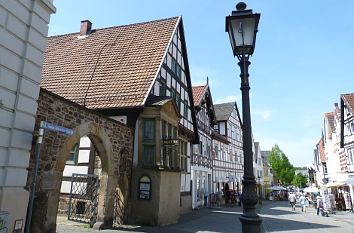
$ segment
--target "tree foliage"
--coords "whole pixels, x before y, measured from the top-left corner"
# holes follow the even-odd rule
[[[280,182],[281,183],[286,185],[291,184],[294,178],[295,174],[295,170],[293,166],[289,161],[288,158],[279,147],[278,145],[275,145],[272,149],[269,156],[269,162],[271,166],[273,171]]]
[[[307,181],[307,177],[300,173],[299,173],[295,175],[292,183],[294,186],[302,188],[306,187]]]

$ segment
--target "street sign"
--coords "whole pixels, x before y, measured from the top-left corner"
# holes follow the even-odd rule
[[[42,124],[42,128],[45,129],[58,132],[65,134],[70,136],[73,135],[73,130],[68,128],[63,127],[58,125],[53,124],[43,121]]]
[[[163,139],[162,141],[164,145],[177,145],[178,143],[178,139]]]

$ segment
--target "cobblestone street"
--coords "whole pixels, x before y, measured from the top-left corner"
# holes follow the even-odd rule
[[[316,211],[313,207],[308,207],[306,213],[302,213],[299,205],[296,206],[296,211],[291,211],[290,207],[287,202],[268,202],[267,204],[261,211],[264,223],[263,225],[265,232],[274,232],[281,233],[285,232],[298,233],[302,232],[311,233],[315,233],[319,232],[324,233],[350,233],[354,232],[354,214],[343,211],[338,212],[335,214],[331,214],[327,217],[317,216]]]
[[[317,216],[314,208],[309,207],[306,213],[302,213],[298,205],[295,212],[291,211],[290,207],[286,201],[281,202],[264,202],[264,205],[260,211],[263,218],[263,232],[275,232],[279,233],[291,231],[295,233],[299,232],[314,233],[320,232],[343,233],[350,233],[354,232],[354,213],[339,212],[328,217]],[[171,233],[214,232],[223,232],[227,233],[236,232],[241,232],[241,224],[238,218],[242,213],[241,207],[223,207],[219,209],[202,209],[194,211],[181,217],[179,223],[163,227],[153,227],[123,226],[114,230],[107,230],[99,231],[105,233],[121,232],[154,233],[167,232]],[[59,219],[57,233],[66,233],[73,232],[77,233],[92,232],[99,232],[95,230],[88,228],[86,225],[69,222]]]

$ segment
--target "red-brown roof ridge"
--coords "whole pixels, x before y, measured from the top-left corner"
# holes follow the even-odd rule
[[[352,113],[353,115],[354,113],[354,93],[350,93],[346,94],[343,94],[341,95],[343,100],[345,101],[348,108]]]
[[[194,104],[196,106],[200,105],[200,103],[208,87],[207,83],[206,85],[203,85],[193,86],[192,89]]]

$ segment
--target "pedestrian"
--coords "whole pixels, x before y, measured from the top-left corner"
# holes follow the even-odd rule
[[[220,207],[220,205],[222,197],[222,192],[218,189],[217,188],[216,197],[216,206],[219,207]]]
[[[241,206],[241,194],[238,190],[237,192],[237,200],[238,206]]]
[[[208,205],[208,194],[209,196],[207,189],[204,193],[204,206],[207,207]]]
[[[296,198],[294,193],[290,193],[289,196],[289,200],[292,210],[295,211]]]
[[[302,194],[299,200],[300,204],[302,208],[302,212],[306,213],[306,206],[308,202],[308,201],[307,197],[303,194]]]
[[[319,215],[321,207],[322,209],[323,207],[323,205],[321,196],[320,195],[316,197],[316,203],[317,211],[317,215]]]

